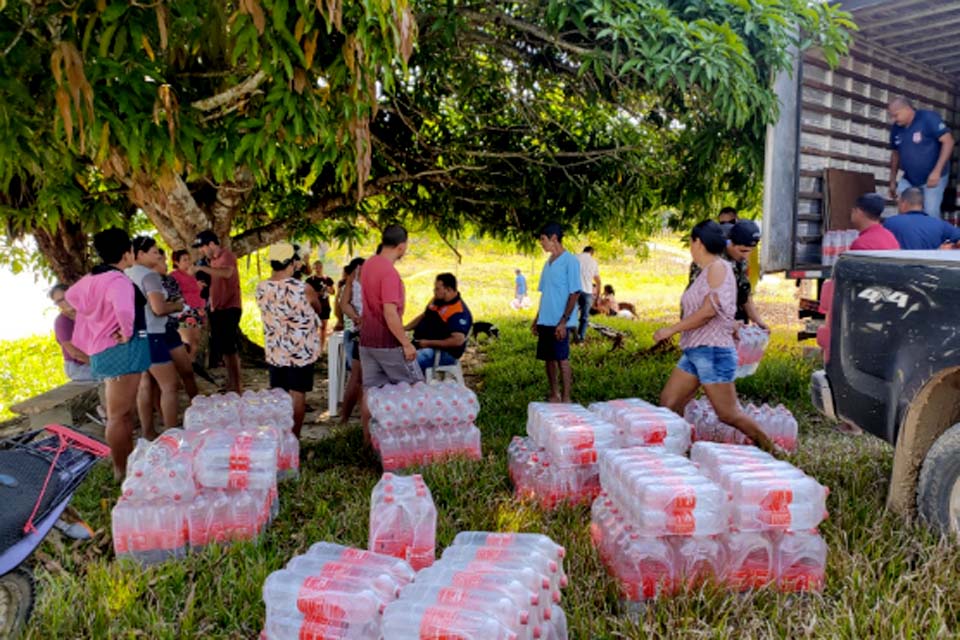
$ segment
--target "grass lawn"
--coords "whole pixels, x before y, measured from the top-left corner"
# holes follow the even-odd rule
[[[542,259],[484,245],[484,251],[467,251],[459,272],[465,297],[478,318],[497,321],[502,338],[483,347],[475,381],[480,395],[484,458],[477,462],[458,461],[421,470],[438,506],[438,541],[443,548],[461,530],[538,531],[566,546],[570,585],[563,598],[573,638],[691,637],[696,638],[917,638],[957,636],[960,611],[960,562],[954,546],[883,511],[893,449],[870,436],[855,438],[839,435],[814,415],[806,395],[810,368],[791,339],[794,326],[779,320],[773,346],[756,375],[740,384],[741,395],[754,401],[785,402],[801,421],[801,440],[795,463],[830,487],[830,517],[820,528],[830,548],[826,590],[822,595],[784,596],[769,590],[738,596],[716,588],[652,604],[632,620],[622,612],[615,587],[588,541],[589,508],[567,508],[551,513],[514,501],[507,477],[505,449],[512,435],[524,433],[527,402],[545,397],[546,384],[527,328],[531,314],[504,309],[511,295],[512,268],[524,259],[528,278]],[[370,492],[379,475],[374,455],[362,446],[358,427],[303,447],[301,481],[280,486],[281,514],[259,543],[209,549],[186,560],[145,570],[113,559],[109,536],[109,512],[119,492],[105,465],[99,466],[78,493],[73,503],[99,532],[93,544],[65,544],[52,536],[38,555],[41,596],[28,638],[254,638],[263,620],[261,588],[266,576],[315,541],[326,540],[365,547]],[[610,321],[630,335],[624,348],[615,352],[599,337],[573,353],[575,401],[583,402],[631,396],[655,400],[677,357],[671,354],[647,355],[655,322]],[[616,285],[621,299],[637,302],[645,318],[659,318],[675,312],[687,264],[675,246],[641,262],[628,252],[601,262],[602,274]],[[423,256],[414,251],[402,264],[413,311],[426,301],[434,272],[457,267],[452,254],[425,250]],[[776,318],[789,318],[793,292],[791,284],[773,280],[762,282],[758,301]],[[331,264],[342,264],[343,256],[331,256]],[[529,284],[535,288],[536,268]]]

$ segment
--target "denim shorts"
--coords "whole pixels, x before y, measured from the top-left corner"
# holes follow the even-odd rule
[[[96,379],[108,379],[134,373],[140,373],[147,370],[151,366],[150,350],[146,334],[134,336],[126,342],[109,348],[102,352],[91,355],[91,370]]]
[[[736,349],[732,347],[720,347],[702,346],[685,349],[677,367],[685,372],[697,377],[701,384],[732,383],[735,377],[738,361]]]

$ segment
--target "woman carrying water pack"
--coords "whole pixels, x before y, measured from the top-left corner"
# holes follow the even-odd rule
[[[680,414],[702,386],[720,421],[737,428],[763,449],[774,453],[775,446],[771,439],[763,433],[758,423],[741,411],[737,398],[734,380],[738,362],[734,339],[737,293],[736,280],[730,264],[721,258],[727,244],[719,223],[709,220],[698,224],[692,229],[690,251],[701,272],[681,297],[683,319],[670,327],[659,329],[654,335],[654,341],[659,343],[680,332],[680,346],[684,353],[661,393],[660,404]]]

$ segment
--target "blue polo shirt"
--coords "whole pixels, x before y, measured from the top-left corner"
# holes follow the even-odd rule
[[[565,310],[569,296],[580,291],[580,268],[579,261],[569,251],[565,251],[552,262],[548,259],[544,266],[540,279],[538,289],[541,293],[540,308],[537,320],[537,325],[554,326],[559,324]],[[578,316],[576,306],[567,323],[567,327],[573,327],[577,325]]]
[[[899,153],[900,165],[904,172],[904,177],[915,187],[924,187],[938,160],[942,144],[939,139],[950,131],[938,113],[927,110],[917,110],[911,123],[907,128],[895,124],[891,127],[890,140],[890,147]],[[947,175],[949,171],[949,164],[943,168],[942,175]]]
[[[516,289],[517,295],[522,296],[526,295],[527,291],[527,285],[526,278],[522,274],[518,274],[515,279]]]
[[[960,229],[938,218],[931,217],[922,211],[912,211],[887,218],[883,224],[896,238],[902,250],[936,250],[946,241],[955,242],[960,241]]]

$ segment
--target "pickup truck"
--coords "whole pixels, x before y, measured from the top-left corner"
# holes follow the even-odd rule
[[[960,534],[960,251],[897,251],[893,252],[855,252],[842,255],[834,268],[834,293],[830,310],[830,354],[824,369],[813,373],[810,392],[815,406],[828,417],[850,423],[896,446],[887,503],[895,512],[917,514],[944,533]]]

